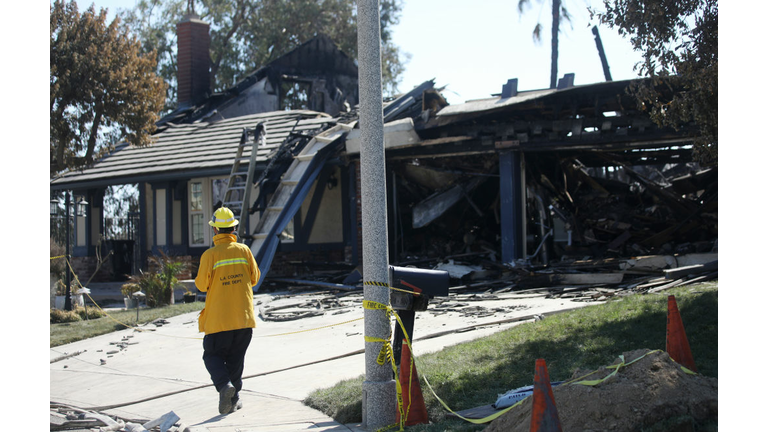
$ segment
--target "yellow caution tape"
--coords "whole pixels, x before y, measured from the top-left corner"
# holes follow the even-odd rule
[[[390,363],[395,377],[397,378],[397,369],[391,345],[391,328],[390,335],[385,339],[364,335],[365,342],[378,342],[382,343],[382,347],[377,358],[377,363],[383,366],[388,359]],[[409,410],[405,410],[403,406],[402,387],[398,379],[395,378],[398,409],[400,413],[399,431],[404,431],[404,426]],[[402,324],[396,312],[390,306],[374,301],[368,300],[364,300],[363,305],[364,309],[375,310],[384,310],[389,318],[390,315],[394,314],[398,322]],[[383,432],[399,425],[397,424],[392,424],[378,430],[377,432]],[[370,283],[377,285],[379,283]]]
[[[383,310],[387,311],[391,310],[390,306],[377,302],[370,300],[364,300],[363,303],[363,307],[364,309],[375,310]]]
[[[681,365],[680,366],[680,367],[682,370],[684,372],[691,375],[697,375],[697,373]]]
[[[62,258],[66,257],[66,255],[59,255],[61,256],[50,257],[51,260],[55,259]]]

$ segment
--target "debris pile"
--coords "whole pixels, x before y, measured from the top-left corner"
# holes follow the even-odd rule
[[[630,290],[634,292],[658,291],[676,286],[717,278],[717,167],[701,168],[696,163],[681,161],[642,166],[641,159],[652,159],[652,155],[638,154],[628,161],[628,154],[583,151],[569,154],[536,153],[526,157],[525,258],[509,264],[501,262],[501,230],[500,197],[497,158],[484,154],[423,159],[396,159],[391,161],[392,180],[396,194],[391,206],[390,225],[391,265],[448,270],[453,284],[452,292],[545,289],[537,291],[546,295],[601,299]],[[358,269],[325,263],[291,263],[310,272],[306,281],[268,279],[265,288],[326,288],[335,292],[360,288],[362,280]]]
[[[718,167],[701,168],[697,163],[681,161],[642,166],[641,159],[653,159],[647,154],[629,155],[584,151],[568,154],[536,153],[526,157],[525,247],[524,258],[509,264],[501,261],[501,229],[500,196],[497,157],[483,154],[422,159],[394,159],[389,166],[396,193],[390,208],[390,264],[448,271],[453,285],[452,292],[538,289],[547,295],[602,299],[629,290],[635,292],[658,291],[676,286],[717,278]],[[291,262],[309,280],[268,278],[265,289],[288,289],[324,288],[337,292],[361,287],[362,275],[348,263]]]
[[[191,428],[179,422],[180,418],[175,413],[171,411],[156,419],[148,421],[144,419],[126,419],[89,410],[84,410],[73,406],[51,402],[50,407],[50,431],[82,431],[105,432],[189,432]]]
[[[360,291],[354,292],[346,291],[338,293],[317,292],[315,287],[315,291],[301,294],[279,295],[271,296],[268,302],[264,303],[260,301],[256,304],[262,319],[266,321],[288,321],[315,316],[320,316],[326,314],[337,315],[350,312],[361,304]]]
[[[595,386],[574,384],[560,385],[553,388],[555,402],[562,429],[566,431],[656,431],[716,430],[718,411],[718,378],[687,374],[664,351],[650,352],[646,349],[623,354],[626,364],[643,355],[648,354],[636,362],[621,368],[616,375]],[[527,398],[522,403],[491,423],[484,431],[527,432],[530,427],[532,398]],[[589,376],[589,380],[607,377],[613,370],[602,367]],[[573,379],[587,375],[588,371],[575,371]],[[622,360],[618,359],[614,364],[618,364]]]
[[[603,259],[653,255],[676,255],[711,252],[717,248],[717,167],[701,169],[696,163],[669,163],[665,165],[629,165],[624,157],[607,153],[588,152],[568,155],[535,154],[526,158],[526,235],[524,255],[532,266],[562,265],[580,259]],[[499,270],[501,225],[499,181],[490,178],[498,171],[497,162],[492,156],[476,155],[459,158],[444,157],[425,160],[400,160],[392,163],[397,193],[391,230],[396,254],[392,264],[426,266],[462,261],[467,265],[480,266],[489,273]]]

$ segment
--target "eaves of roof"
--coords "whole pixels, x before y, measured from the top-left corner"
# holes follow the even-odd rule
[[[499,96],[495,97],[467,101],[462,104],[450,105],[440,110],[436,115],[438,118],[470,114],[485,113],[493,111],[501,110],[527,104],[534,101],[545,99],[551,96],[584,93],[591,93],[611,91],[623,91],[631,82],[637,80],[624,80],[622,81],[613,81],[574,86],[561,89],[546,89],[523,91],[518,92],[515,96],[503,98]]]
[[[153,144],[146,147],[139,147],[123,144],[90,167],[80,170],[67,172],[51,181],[51,189],[73,189],[120,184],[130,182],[167,180],[177,178],[229,174],[244,128],[253,127],[263,122],[267,133],[266,144],[257,149],[257,164],[266,163],[271,153],[293,132],[312,134],[337,122],[327,114],[304,110],[262,113],[212,122],[197,122],[190,124],[175,125],[171,124],[163,131],[155,135]],[[243,157],[250,157],[250,151],[245,151]]]

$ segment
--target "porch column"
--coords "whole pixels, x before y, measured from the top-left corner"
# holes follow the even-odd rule
[[[499,159],[501,219],[501,239],[502,261],[506,263],[525,258],[525,217],[524,194],[525,190],[523,156],[520,151],[512,150],[504,150],[499,153]]]

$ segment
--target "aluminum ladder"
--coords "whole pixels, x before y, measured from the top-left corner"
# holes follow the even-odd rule
[[[250,196],[255,175],[257,152],[260,144],[266,143],[266,131],[263,123],[259,123],[255,128],[244,128],[241,137],[228,181],[222,205],[229,208],[240,222],[237,233],[242,240],[248,231],[248,214],[247,210],[250,203]]]

